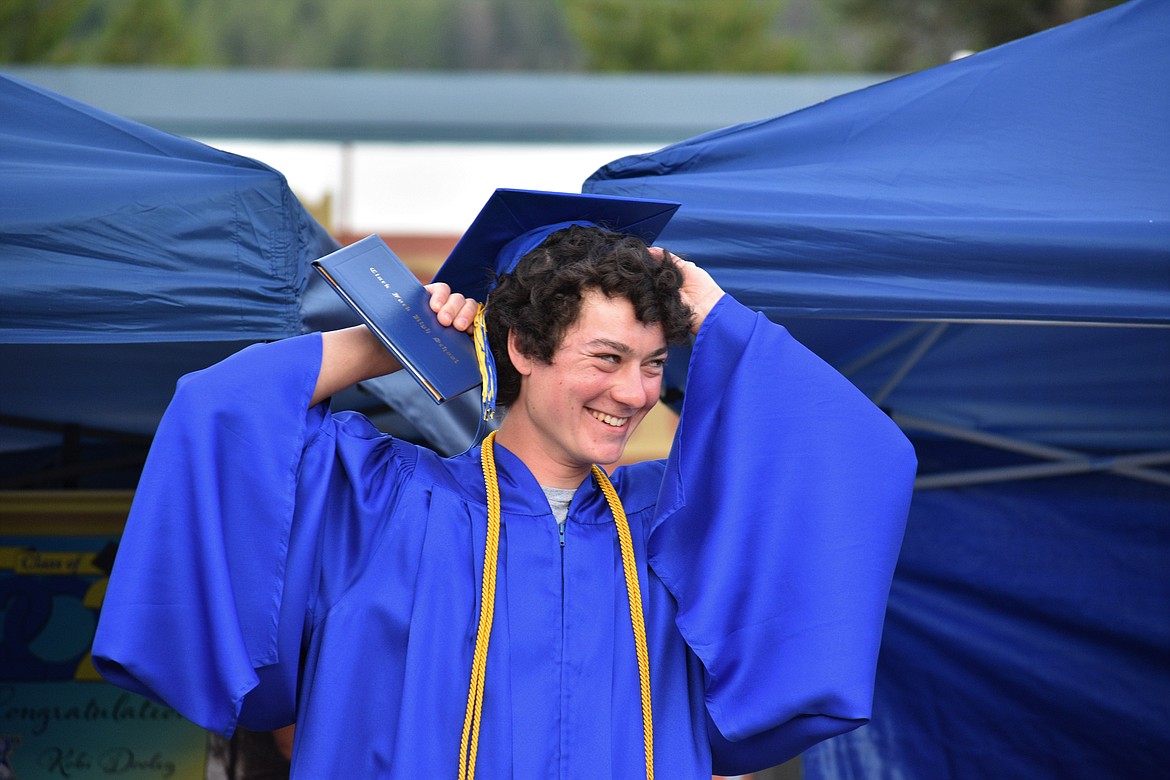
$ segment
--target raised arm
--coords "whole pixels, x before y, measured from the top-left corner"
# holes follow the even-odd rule
[[[322,359],[321,368],[311,401],[314,405],[358,382],[398,371],[402,366],[365,325],[322,333]],[[478,304],[459,293],[453,293],[445,283],[434,283],[426,286],[431,293],[431,307],[436,312],[441,324],[466,332],[471,328]]]
[[[684,405],[646,548],[650,565],[675,598],[679,631],[704,666],[704,693],[715,774],[736,775],[779,764],[817,742],[861,725],[870,717],[876,664],[887,596],[905,525],[915,471],[914,450],[895,424],[843,376],[770,320],[725,295],[710,309],[691,303],[705,323],[697,336],[688,372]]]

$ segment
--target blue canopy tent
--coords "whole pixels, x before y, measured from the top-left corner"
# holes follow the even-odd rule
[[[9,487],[84,486],[130,487],[150,438],[180,375],[207,365],[251,343],[354,322],[346,307],[309,271],[309,262],[339,246],[294,197],[282,175],[266,165],[137,123],[0,74],[0,258],[5,276],[0,292],[0,483]],[[382,412],[381,423],[398,434],[426,440],[401,414]],[[380,410],[377,383],[373,395],[350,392],[338,404]]]
[[[0,393],[3,451],[17,454],[24,471],[36,466],[26,451],[59,442],[63,432],[72,431],[75,446],[114,444],[112,453],[149,439],[180,375],[231,353],[245,344],[302,332],[300,297],[306,282],[306,261],[337,246],[331,237],[305,212],[279,173],[261,164],[138,124],[11,78],[0,75],[0,256],[6,280],[0,288],[0,360],[5,368]],[[56,471],[80,478],[81,470],[116,466],[115,461],[76,463]],[[141,458],[140,451],[117,457]]]
[[[815,778],[1153,777],[1163,775],[1170,755],[1170,472],[1158,467],[1170,462],[1170,88],[1170,2],[1140,0],[934,69],[891,81],[780,117],[729,128],[603,167],[584,184],[585,192],[673,199],[684,203],[660,243],[695,258],[738,298],[785,325],[882,405],[914,440],[922,463],[906,541],[893,586],[872,723],[805,754],[804,775]]]

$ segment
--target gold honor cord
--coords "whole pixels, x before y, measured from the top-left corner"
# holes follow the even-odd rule
[[[495,583],[498,564],[498,548],[501,517],[500,496],[492,446],[496,434],[494,430],[482,441],[481,456],[488,506],[487,535],[482,576],[480,617],[473,657],[473,662],[461,742],[458,779],[463,780],[474,779],[486,672],[486,662],[494,610]]]
[[[478,747],[478,735],[481,722],[488,647],[494,610],[495,582],[497,568],[501,509],[493,446],[495,435],[494,431],[483,440],[481,452],[488,508],[488,526],[483,569],[481,607],[460,751],[459,780],[474,780]],[[603,471],[595,465],[592,472],[608,502],[617,528],[629,603],[639,673],[647,779],[653,780],[653,728],[651,704],[648,650],[639,584],[628,522],[616,491]]]
[[[642,708],[646,772],[647,780],[654,780],[653,744],[653,729],[648,649],[642,603],[631,535],[626,516],[618,495],[605,473],[596,465],[592,465],[592,472],[607,500],[613,514],[618,535],[630,609],[630,614],[638,666]]]

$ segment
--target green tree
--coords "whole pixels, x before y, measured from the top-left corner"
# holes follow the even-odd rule
[[[762,72],[806,69],[808,54],[800,42],[781,35],[780,22],[786,0],[643,0],[637,3],[626,0],[562,0],[571,27],[586,52],[586,69],[601,71],[653,71]]]
[[[66,41],[91,4],[92,0],[0,0],[0,62],[21,63],[60,61],[63,57],[63,48]]]
[[[448,50],[450,66],[463,69],[559,70],[577,70],[583,64],[584,56],[570,29],[560,4],[546,0],[481,0],[474,2],[463,1],[455,4],[452,17],[453,23],[446,30],[445,46]]]
[[[814,70],[911,71],[939,64],[961,49],[983,49],[1101,10],[1121,0],[720,0],[297,0],[0,0],[0,62],[153,64],[236,67],[478,70],[483,69],[625,71],[767,72]]]
[[[124,0],[113,6],[106,5],[111,14],[96,42],[97,48],[95,59],[103,63],[116,64],[190,65],[199,63],[199,53],[197,41],[191,30],[185,23],[181,9],[174,0]]]
[[[556,4],[541,0],[251,0],[246,4],[235,0],[185,0],[188,18],[207,45],[205,56],[207,63],[228,66],[393,69],[562,69],[573,66],[581,59]]]

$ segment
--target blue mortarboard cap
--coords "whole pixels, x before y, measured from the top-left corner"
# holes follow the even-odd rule
[[[551,234],[570,225],[589,225],[640,238],[649,246],[681,205],[674,202],[621,197],[509,189],[496,189],[435,276],[435,281],[445,282],[456,291],[481,302],[473,333],[482,381],[482,403],[485,420],[490,420],[495,414],[496,366],[488,341],[483,303],[499,275],[511,272],[521,258],[537,247]]]
[[[521,258],[557,230],[572,225],[595,225],[614,232],[637,236],[650,246],[681,204],[673,202],[622,197],[509,189],[496,189],[435,276],[435,280],[449,284],[453,290],[481,301],[485,300],[498,275],[510,272]]]

